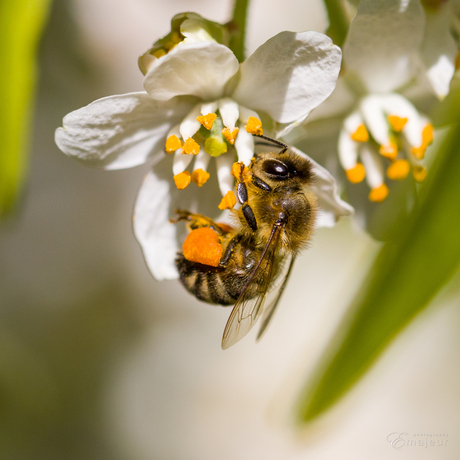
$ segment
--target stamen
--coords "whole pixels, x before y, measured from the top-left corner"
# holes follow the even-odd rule
[[[426,150],[426,148],[425,144],[423,144],[419,147],[413,147],[411,150],[411,152],[414,156],[416,158],[419,160],[421,160],[424,158]]]
[[[412,172],[414,179],[418,182],[422,182],[426,179],[427,175],[427,171],[425,167],[421,166],[414,166]]]
[[[258,118],[251,116],[248,119],[247,123],[245,128],[248,133],[258,135],[262,135],[263,133],[262,123]]]
[[[371,190],[368,196],[369,200],[373,202],[381,202],[385,200],[388,195],[389,191],[388,187],[384,183],[379,186]]]
[[[352,168],[347,170],[346,173],[348,180],[352,183],[360,183],[364,178],[366,173],[364,165],[360,163],[357,163],[355,167]]]
[[[211,112],[206,115],[202,115],[197,117],[196,120],[200,122],[206,129],[211,130],[212,127],[214,122],[217,117],[217,115],[216,114]]]
[[[410,163],[406,160],[403,159],[394,161],[388,168],[387,171],[387,177],[392,180],[402,180],[406,178],[410,171]]]
[[[184,171],[180,173],[174,176],[173,176],[175,183],[176,187],[180,190],[187,188],[191,181],[191,175],[189,171]]]
[[[396,145],[394,142],[390,141],[391,142],[387,145],[381,145],[379,149],[379,153],[386,158],[393,160],[395,159],[398,153],[398,150]]]
[[[430,145],[433,141],[434,135],[434,131],[433,127],[431,123],[428,123],[424,128],[422,132],[422,143],[426,146]]]
[[[182,143],[180,139],[175,135],[172,135],[167,138],[166,142],[165,149],[168,154],[172,153],[181,148],[182,148]]]
[[[233,191],[230,191],[226,193],[226,195],[222,198],[221,202],[218,207],[222,210],[226,209],[230,209],[234,207],[237,201]]]
[[[401,117],[394,115],[390,115],[386,118],[395,132],[401,132],[408,120],[408,118],[406,117]]]
[[[183,154],[196,155],[198,154],[200,150],[200,146],[199,145],[193,138],[189,137],[184,143],[182,152]]]
[[[206,171],[202,169],[195,169],[192,174],[191,179],[194,183],[200,187],[204,185],[206,183],[210,176],[210,174]]]
[[[369,134],[364,124],[360,124],[354,133],[350,134],[351,139],[357,142],[368,142],[369,138]]]
[[[236,128],[231,131],[229,128],[226,127],[222,129],[222,133],[226,140],[232,145],[234,144],[236,137],[239,131],[239,128]]]
[[[182,249],[183,254],[186,259],[192,262],[199,263],[210,266],[217,267],[222,257],[223,252],[223,248],[219,241],[219,237],[215,231],[208,227],[203,227],[194,230],[187,236],[183,244]]]

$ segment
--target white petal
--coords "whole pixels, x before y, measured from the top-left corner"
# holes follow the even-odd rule
[[[249,117],[253,117],[259,119],[260,121],[260,117],[257,112],[254,111],[248,108],[241,105],[239,105],[239,120],[245,123],[248,121]]]
[[[438,97],[443,98],[448,94],[450,83],[455,71],[455,61],[458,51],[456,44],[450,30],[450,24],[452,12],[450,3],[443,4],[435,11],[427,10],[426,15],[426,21],[425,35],[422,47],[422,56],[424,64],[427,69],[427,76],[432,86]]]
[[[247,132],[244,127],[240,127],[238,134],[235,140],[234,146],[237,152],[239,162],[243,162],[248,167],[254,155],[254,139],[253,135]]]
[[[371,95],[362,100],[360,105],[360,109],[367,128],[375,140],[381,145],[386,146],[390,144],[389,131],[389,125],[384,110],[384,104],[382,96]]]
[[[180,126],[180,132],[182,137],[184,141],[189,138],[194,136],[200,128],[201,124],[196,118],[201,114],[201,105],[196,105],[184,118]]]
[[[366,180],[368,184],[371,189],[376,188],[382,185],[384,181],[384,174],[382,162],[381,157],[368,146],[367,145],[363,145],[360,152],[362,160],[366,170]]]
[[[338,193],[338,187],[335,178],[324,168],[309,157],[303,152],[291,146],[290,150],[301,156],[308,158],[313,165],[313,170],[315,177],[314,182],[311,188],[318,198],[319,210],[315,225],[317,227],[330,227],[334,226],[339,217],[351,215],[354,211],[353,207],[341,199]]]
[[[359,144],[352,139],[346,129],[342,129],[339,136],[338,151],[339,159],[341,164],[345,171],[353,168],[357,165]]]
[[[173,168],[173,175],[176,175],[182,173],[188,166],[193,158],[194,155],[184,154],[181,153],[181,148],[174,153]]]
[[[230,98],[223,98],[219,100],[219,108],[220,114],[222,118],[224,126],[231,130],[235,129],[237,120],[240,117],[238,104]]]
[[[194,164],[194,170],[201,169],[207,172],[207,168],[211,157],[204,149],[201,149],[199,153],[196,156]]]
[[[55,138],[56,144],[66,154],[80,161],[86,165],[106,169],[120,169],[133,167],[144,163],[150,158],[164,151],[166,133],[190,110],[191,104],[187,98],[178,98],[172,101],[164,102],[155,101],[143,92],[106,97],[95,101],[87,106],[70,113],[63,118],[63,128],[56,129]]]
[[[232,153],[232,148],[229,152],[223,154],[216,158],[218,180],[220,189],[223,196],[234,188],[235,179],[231,174],[231,169],[235,159]]]
[[[361,0],[356,15],[350,25],[344,49],[345,63],[348,69],[357,72],[371,92],[385,92],[392,91],[406,82],[412,77],[414,70],[415,56],[422,42],[424,26],[424,14],[419,0]]]
[[[133,217],[133,227],[135,235],[142,249],[146,263],[153,276],[158,280],[178,278],[178,272],[175,263],[175,259],[179,248],[177,243],[176,226],[170,223],[171,211],[172,192],[174,185],[167,180],[158,177],[151,171],[146,175],[139,191],[135,205]]]
[[[196,42],[198,43],[183,44],[174,48],[151,66],[144,79],[144,89],[156,100],[168,100],[179,95],[189,95],[196,96],[205,101],[212,101],[222,96],[227,82],[239,70],[239,63],[230,49],[223,45],[213,42]]]
[[[341,50],[325,35],[315,32],[296,33],[292,32],[282,32],[261,45],[241,66],[241,77],[233,96],[236,101],[257,110],[265,111],[276,121],[283,123],[289,123],[305,116],[328,97],[334,89],[340,68],[341,58]]]

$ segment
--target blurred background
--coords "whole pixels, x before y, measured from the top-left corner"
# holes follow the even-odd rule
[[[136,60],[156,39],[166,34],[173,14],[193,10],[212,20],[227,22],[231,12],[231,1],[55,0],[40,45],[40,76],[33,122],[33,133],[28,180],[16,213],[2,223],[0,241],[0,459],[226,460],[363,459],[455,459],[460,451],[460,350],[458,298],[448,288],[391,346],[359,386],[318,423],[300,432],[293,424],[292,411],[299,392],[368,269],[380,245],[344,218],[336,228],[317,231],[311,248],[299,259],[274,322],[260,343],[254,344],[255,333],[225,352],[220,349],[221,335],[230,310],[200,303],[184,291],[177,282],[156,282],[149,274],[131,228],[132,207],[146,167],[107,172],[85,168],[63,155],[54,144],[54,132],[65,114],[103,96],[142,90],[142,76]],[[327,16],[321,0],[252,0],[249,20],[248,52],[253,50],[280,30],[326,30]],[[393,433],[446,441],[443,446],[393,448],[387,437]]]

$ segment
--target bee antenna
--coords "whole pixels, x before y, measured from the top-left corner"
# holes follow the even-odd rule
[[[282,150],[278,153],[280,154],[285,153],[288,148],[288,145],[280,141],[261,134],[253,134],[253,135],[261,138],[281,147],[282,147]]]

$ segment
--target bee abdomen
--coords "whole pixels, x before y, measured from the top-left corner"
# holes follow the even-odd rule
[[[188,291],[202,301],[215,304],[230,305],[235,303],[236,298],[231,295],[226,288],[222,277],[224,274],[224,269],[216,267],[212,267],[188,261],[181,253],[176,260],[176,264],[178,268],[181,282]]]

